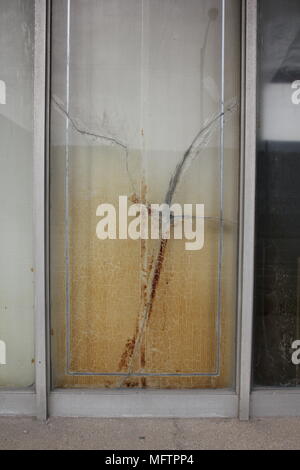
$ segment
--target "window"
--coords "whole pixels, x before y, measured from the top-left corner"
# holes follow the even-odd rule
[[[33,283],[34,279],[33,258],[33,100],[33,58],[34,36],[34,10],[32,1],[2,0],[0,7],[0,45],[1,49],[0,66],[0,193],[1,208],[0,215],[0,342],[0,387],[24,387],[34,384],[34,308]]]
[[[299,386],[300,312],[300,224],[300,186],[299,182],[300,164],[299,122],[300,114],[299,96],[300,76],[300,45],[299,26],[300,4],[296,0],[275,1],[265,0],[260,2],[259,14],[258,111],[257,177],[256,222],[255,315],[254,348],[254,383],[258,386]]]
[[[235,379],[239,163],[241,16],[239,1],[157,0],[63,1],[52,1],[51,150],[50,154],[51,304],[53,387],[166,388],[233,388]],[[111,204],[119,215],[121,195],[131,211],[135,203],[145,205],[149,226],[156,212],[148,207],[153,204],[204,205],[204,217],[193,212],[188,216],[204,220],[204,245],[202,249],[186,250],[186,239],[175,239],[171,232],[170,240],[148,238],[139,240],[115,235],[110,239],[100,240],[96,233],[102,204]],[[132,214],[125,223],[133,222]]]

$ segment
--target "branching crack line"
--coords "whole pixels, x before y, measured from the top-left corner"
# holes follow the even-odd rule
[[[107,136],[85,129],[78,125],[74,118],[73,119],[65,109],[63,105],[58,98],[54,95],[52,95],[52,100],[55,105],[64,116],[69,121],[76,132],[83,136],[94,139],[99,140],[109,145],[120,147],[124,152],[125,156],[125,160],[126,170],[131,186],[133,192],[135,192],[135,187],[133,179],[129,169],[129,153],[128,146],[116,138],[115,137]]]
[[[238,110],[238,102],[234,99],[224,105],[224,111],[216,114],[206,121],[196,136],[191,144],[185,152],[176,167],[170,179],[164,202],[170,206],[177,188],[185,172],[192,162],[206,147],[210,141],[215,131],[219,128],[219,124],[222,119],[224,123]],[[123,377],[118,386],[122,387],[125,381],[133,372],[135,361],[140,352],[145,330],[150,319],[160,279],[166,251],[168,239],[164,239],[160,238],[160,242],[158,252],[152,272],[149,277],[148,286],[147,301],[145,302],[143,314],[132,340],[130,340],[130,348],[128,348],[128,353],[129,357],[126,357],[126,353],[122,357],[122,362],[127,364],[127,372],[125,377]]]
[[[219,113],[211,118],[210,120],[205,123],[203,128],[199,132],[194,139],[192,143],[189,147],[185,152],[182,158],[176,167],[174,172],[170,179],[168,189],[165,198],[165,203],[169,205],[171,204],[174,194],[185,172],[192,162],[199,154],[208,144],[215,130],[218,128],[219,122],[225,115],[229,113],[231,114],[237,109],[237,105],[234,101],[227,106],[223,112]]]

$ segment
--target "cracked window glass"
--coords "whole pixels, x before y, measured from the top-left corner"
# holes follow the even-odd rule
[[[300,5],[298,0],[264,0],[259,3],[258,113],[257,172],[256,201],[256,247],[254,325],[254,363],[253,368],[254,386],[273,386],[294,387],[300,385],[300,222],[300,151],[299,130],[300,108],[300,29],[299,25]]]
[[[54,1],[52,14],[51,139],[50,171],[51,317],[52,374],[54,387],[163,388],[221,388],[234,386],[235,362],[239,157],[240,53],[240,2],[236,0],[90,0]]]
[[[32,0],[0,0],[0,117],[0,200],[1,204],[0,219],[0,370],[0,387],[30,387],[34,381],[34,304],[33,285],[34,278],[33,259],[33,222],[32,218],[33,206],[32,202],[33,194],[32,185],[33,163],[33,61],[34,39],[34,6]]]

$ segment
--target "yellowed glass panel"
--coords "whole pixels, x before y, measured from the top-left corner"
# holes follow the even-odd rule
[[[234,386],[234,357],[236,305],[238,174],[240,22],[239,2],[214,0],[137,0],[85,1],[53,1],[51,160],[51,314],[53,385],[61,387],[113,387],[184,388],[228,387]],[[156,214],[151,204],[204,204],[204,247],[190,252],[186,248],[186,239],[173,239],[177,220],[172,218],[171,239],[98,239],[96,235],[98,205],[111,203],[119,214],[119,196],[126,196],[132,210],[134,204],[144,204],[149,225]],[[230,51],[230,66],[225,68],[224,58]],[[194,228],[201,218],[192,213]],[[128,216],[128,224],[135,218]]]

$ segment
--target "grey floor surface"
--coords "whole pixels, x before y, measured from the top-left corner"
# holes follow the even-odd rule
[[[257,419],[249,422],[241,422],[229,419],[141,419],[59,418],[52,418],[46,423],[41,423],[34,418],[0,417],[0,449],[99,449],[106,450],[151,449],[155,450],[220,449],[300,449],[300,418]]]

